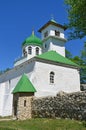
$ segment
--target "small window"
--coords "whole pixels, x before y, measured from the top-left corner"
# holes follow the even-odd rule
[[[55,36],[60,36],[60,32],[56,30],[55,31]]]
[[[48,36],[48,32],[47,30],[44,34],[44,38],[46,38]]]
[[[36,47],[36,55],[39,55],[39,49],[40,48]]]
[[[24,100],[24,107],[26,107],[26,100]]]
[[[50,83],[52,83],[53,85],[54,81],[54,77],[55,73],[54,72],[50,72]]]
[[[27,53],[24,48],[23,52],[24,56],[27,56]]]
[[[45,43],[45,48],[47,48],[47,45]]]
[[[32,47],[30,47],[32,46],[28,47],[28,54],[32,54]]]

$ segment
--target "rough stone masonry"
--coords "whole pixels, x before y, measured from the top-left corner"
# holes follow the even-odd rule
[[[56,97],[49,97],[34,99],[32,103],[32,116],[34,117],[49,118],[67,118],[79,120],[86,120],[86,91],[82,92],[70,93],[70,94],[62,92],[58,93]]]

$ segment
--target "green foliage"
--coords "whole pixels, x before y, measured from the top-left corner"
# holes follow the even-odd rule
[[[7,69],[3,70],[0,71],[0,75],[10,70],[10,68],[5,68]]]
[[[86,64],[85,66],[84,62],[80,57],[76,56],[70,60],[72,60],[72,61],[80,66],[80,81],[82,84],[86,83]]]
[[[81,52],[81,58],[82,62],[81,67],[81,83],[86,83],[86,43],[84,43],[84,46],[82,51]]]
[[[86,43],[84,43],[84,46],[81,52],[81,56],[80,57],[78,56],[72,57],[70,52],[66,50],[66,51],[67,55],[66,53],[67,58],[68,58],[72,61],[80,66],[80,80],[81,84],[86,84]]]
[[[84,121],[82,122],[84,127],[86,127],[86,121]]]
[[[81,52],[81,59],[83,60],[83,64],[85,64],[86,66],[86,41],[84,44],[83,50]]]
[[[7,68],[2,72],[6,72],[10,70],[10,68]]]
[[[0,121],[0,130],[86,130],[85,123],[83,125],[83,122],[73,120],[63,119],[50,119],[36,118],[37,119],[32,119],[24,121]]]
[[[65,50],[65,53],[66,57],[70,59],[71,57],[72,59],[72,54],[67,50]]]
[[[3,72],[4,71],[0,71],[0,76]]]
[[[71,39],[82,38],[86,36],[86,0],[65,0],[65,2],[67,9],[69,22],[67,26],[69,26],[67,27],[71,29],[71,30],[69,34],[69,38]]]
[[[81,73],[80,77],[81,81],[82,84],[86,84],[86,66],[85,68],[81,68],[80,74]]]
[[[72,60],[72,61],[77,64],[81,66],[82,64],[82,59],[81,61],[80,57],[76,56],[70,59]]]

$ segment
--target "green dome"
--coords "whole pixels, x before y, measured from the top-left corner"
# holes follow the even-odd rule
[[[29,45],[33,45],[42,46],[42,42],[41,39],[40,39],[33,34],[29,37],[27,38],[26,38],[22,45],[22,46]]]

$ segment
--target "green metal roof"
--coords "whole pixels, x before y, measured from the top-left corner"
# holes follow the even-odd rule
[[[13,93],[26,92],[36,92],[36,90],[28,78],[24,73],[23,75],[17,84],[12,93],[15,94]]]
[[[42,46],[42,42],[41,39],[40,39],[34,35],[34,32],[30,37],[26,38],[22,45],[22,46],[29,45],[33,45]]]
[[[70,60],[65,57],[64,57],[56,52],[57,51],[49,51],[47,52],[42,54],[38,56],[35,57],[46,60],[53,61],[59,63],[68,65],[73,66],[79,67],[79,66]]]

